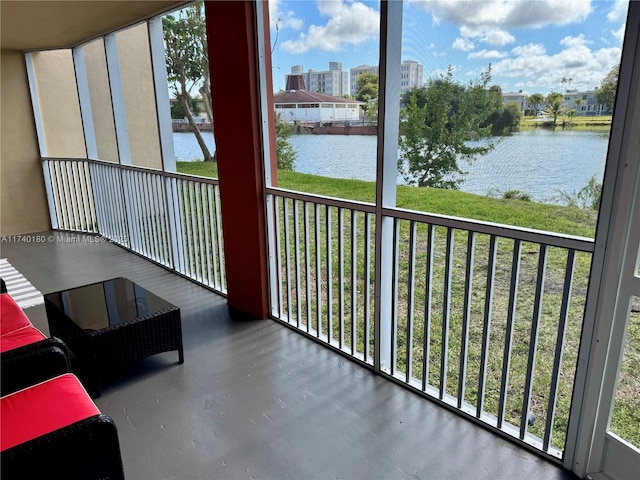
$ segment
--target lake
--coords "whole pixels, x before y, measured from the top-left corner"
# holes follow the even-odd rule
[[[462,169],[469,172],[459,189],[463,191],[485,195],[497,191],[518,190],[528,193],[535,201],[552,202],[558,197],[558,191],[574,193],[584,186],[593,175],[600,183],[604,171],[609,135],[605,133],[585,131],[554,130],[539,128],[514,133],[502,138],[494,150],[469,165],[462,165]],[[293,135],[290,141],[298,155],[295,171],[337,178],[357,179],[375,181],[377,136],[313,135]],[[181,161],[189,161],[203,156],[192,133],[173,133],[176,158]],[[210,132],[203,132],[207,144],[212,150],[214,145],[213,136]],[[400,176],[397,183],[404,183]]]

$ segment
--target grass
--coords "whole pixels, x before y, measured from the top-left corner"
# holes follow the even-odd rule
[[[602,132],[606,132],[610,131],[612,116],[610,115],[594,116],[580,116],[576,115],[571,118],[571,125],[566,128],[573,130],[584,130]],[[527,129],[541,127],[544,122],[539,119],[539,118],[531,116],[527,116],[522,118],[518,128]],[[557,128],[561,128],[562,122],[569,122],[569,118],[567,115],[558,117],[557,122]],[[551,119],[549,118],[544,121],[551,121]]]
[[[505,199],[498,199],[457,191],[428,188],[397,186],[397,206],[401,208],[509,225],[580,236],[594,237],[597,212],[578,208]],[[375,202],[376,187],[374,182],[332,178],[286,171],[278,171],[278,186],[287,189],[332,197],[371,203]],[[177,162],[179,172],[214,178],[218,171],[216,165],[203,162]]]
[[[427,225],[418,224],[415,233],[415,263],[410,263],[409,222],[401,221],[398,226],[397,305],[393,322],[395,335],[395,373],[404,376],[409,368],[413,378],[438,388],[443,382],[444,393],[474,406],[477,402],[483,351],[486,365],[486,377],[483,410],[491,415],[498,415],[502,356],[508,312],[513,241],[498,240],[493,297],[485,298],[490,238],[485,235],[476,235],[472,267],[474,271],[473,283],[467,288],[464,281],[467,275],[467,232],[457,230],[452,238],[450,299],[445,309],[446,229],[436,226],[433,242],[429,243]],[[351,218],[349,210],[345,210],[341,230],[338,223],[338,209],[331,208],[331,222],[324,207],[318,209],[319,231],[315,230],[316,209],[307,211],[308,227],[304,230],[304,203],[286,200],[289,216],[279,207],[281,275],[278,283],[282,299],[281,309],[284,320],[312,332],[320,321],[318,336],[347,350],[363,354],[366,340],[371,353],[373,345],[372,315],[366,328],[364,308],[366,291],[370,294],[369,310],[373,312],[373,245],[368,246],[370,278],[365,276],[364,214],[358,214],[355,246],[352,250]],[[463,192],[398,186],[397,205],[403,208],[593,238],[597,212],[578,208],[486,197]],[[548,253],[530,408],[538,419],[528,432],[541,437],[548,414],[549,390],[560,312],[567,255],[564,249],[551,248]],[[515,321],[504,418],[513,425],[519,425],[526,375],[539,251],[539,245],[523,243]],[[563,449],[580,337],[591,257],[588,253],[578,253],[576,263],[560,372],[552,441],[553,446]],[[630,329],[611,429],[636,445],[640,445],[640,417],[638,406],[638,380],[633,377],[640,367],[640,333],[637,326]],[[292,172],[279,171],[279,187],[287,189],[371,203],[375,202],[375,184],[371,182],[335,179]],[[184,173],[214,177],[215,165],[198,162],[179,162],[178,169]],[[485,304],[493,306],[486,346],[483,342]],[[427,293],[427,273],[431,271],[431,297]],[[440,368],[443,362],[447,364],[446,376],[441,379]],[[414,289],[414,303],[408,303],[411,285]],[[469,298],[469,310],[465,312],[465,298]],[[433,261],[427,269],[430,248]],[[327,226],[333,230],[327,239]],[[372,216],[371,235],[375,235]],[[315,291],[320,284],[320,297]]]

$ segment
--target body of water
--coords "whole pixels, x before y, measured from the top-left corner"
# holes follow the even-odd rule
[[[600,182],[602,178],[608,145],[609,134],[600,132],[540,129],[517,132],[502,138],[494,150],[469,165],[462,164],[460,168],[469,172],[459,189],[463,191],[485,195],[490,193],[518,190],[528,193],[536,201],[554,202],[560,191],[572,194],[584,186],[593,175]],[[376,173],[377,136],[313,135],[293,135],[290,140],[297,153],[296,171],[330,177],[374,181]],[[202,157],[193,133],[174,133],[175,154],[178,160],[187,161]],[[213,149],[213,135],[209,132],[203,132],[207,143]],[[400,176],[397,183],[404,183]]]

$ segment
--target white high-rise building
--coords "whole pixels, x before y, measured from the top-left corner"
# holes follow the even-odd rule
[[[311,92],[320,93],[332,96],[340,97],[348,93],[349,73],[342,71],[342,62],[329,62],[329,70],[325,71],[318,71],[310,69],[305,74],[303,65],[295,65],[291,67],[291,75],[302,75],[305,83],[305,89]]]
[[[422,87],[424,82],[424,66],[415,61],[404,61],[401,65],[401,94],[415,87]]]
[[[401,94],[412,88],[424,86],[424,66],[415,61],[404,61],[401,65]],[[361,65],[360,66],[350,69],[350,95],[355,96],[358,90],[357,83],[358,76],[365,73],[379,74],[379,66]]]

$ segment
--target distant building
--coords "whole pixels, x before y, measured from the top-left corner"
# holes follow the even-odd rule
[[[424,66],[415,61],[404,61],[401,65],[401,93],[404,93],[414,87],[422,87],[424,84]],[[350,69],[350,94],[355,97],[358,91],[357,83],[357,79],[359,75],[367,73],[372,73],[379,76],[379,66],[361,65],[360,66]]]
[[[351,122],[360,120],[360,106],[363,102],[313,92],[305,90],[290,90],[274,94],[274,105],[276,114],[280,114],[283,121],[292,124],[298,122],[302,123],[319,122],[323,123],[336,122]]]
[[[401,93],[404,93],[409,90],[416,87],[422,87],[424,82],[424,66],[415,61],[404,61],[401,65]]]
[[[518,92],[511,92],[502,94],[502,100],[504,105],[511,103],[517,104],[521,112],[524,112],[527,107],[527,95],[520,91]]]
[[[575,92],[567,92],[564,96],[564,102],[566,107],[577,111],[577,115],[586,116],[609,115],[613,112],[609,107],[599,103],[596,96],[597,90],[587,90],[589,91]]]
[[[357,83],[357,79],[359,75],[367,73],[371,73],[379,76],[379,66],[362,65],[350,69],[350,95],[355,97],[358,91]]]
[[[307,90],[311,92],[315,92],[333,96],[342,96],[349,93],[348,85],[349,79],[349,73],[342,70],[342,62],[329,62],[329,70],[325,71],[318,71],[310,69],[305,74],[303,65],[295,65],[291,67],[291,74],[286,75],[286,83],[290,76],[302,75]]]

